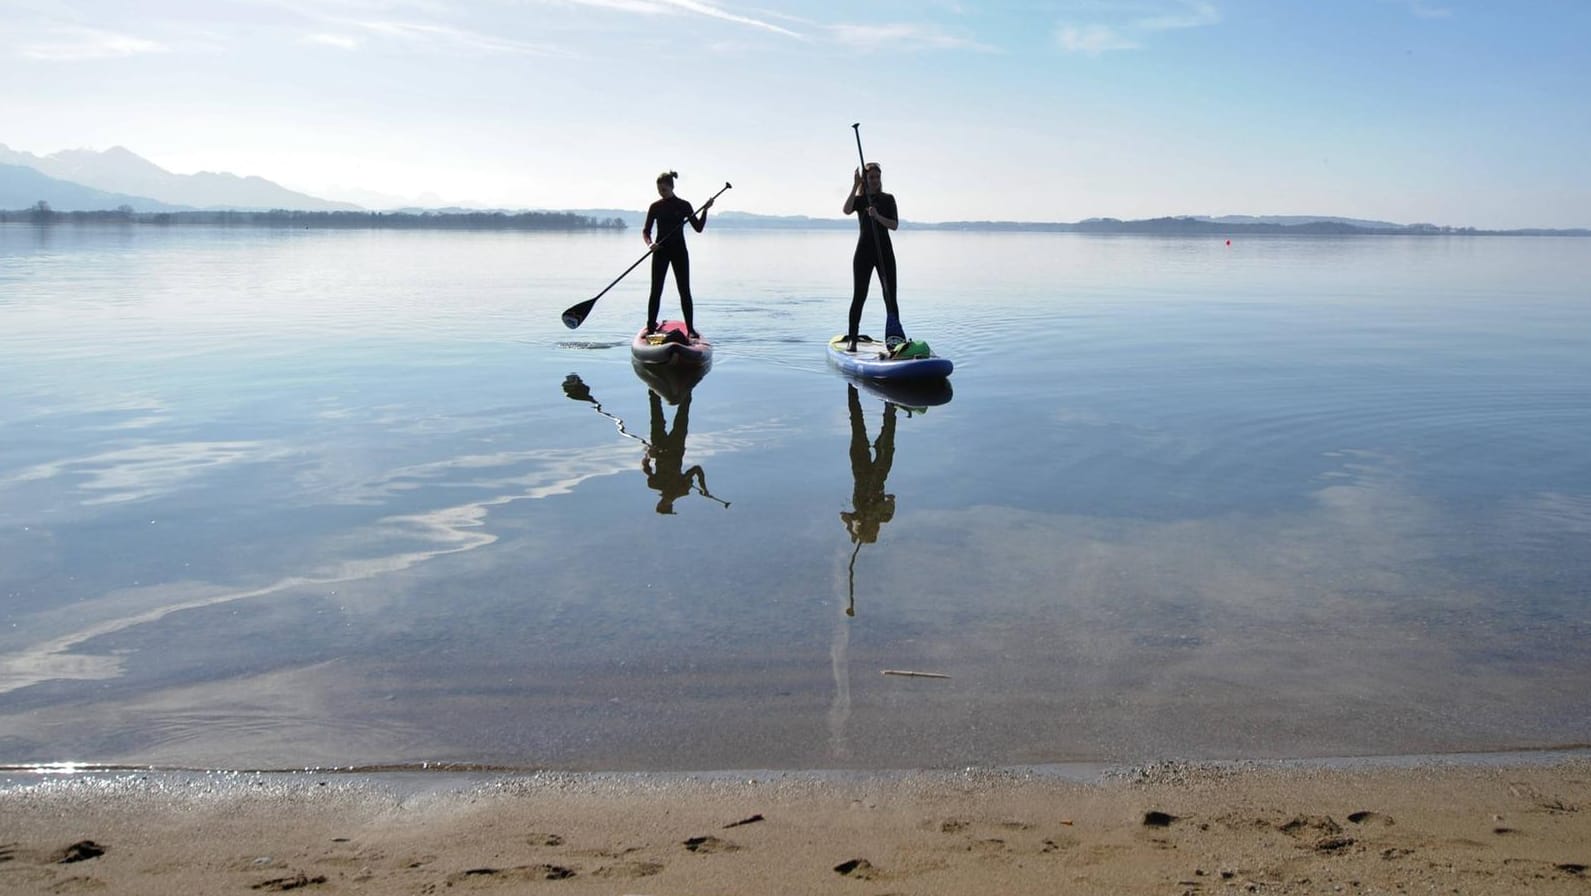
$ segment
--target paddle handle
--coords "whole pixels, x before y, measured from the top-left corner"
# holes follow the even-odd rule
[[[881,241],[877,230],[878,226],[877,221],[868,215],[869,223],[875,250],[875,256],[880,262],[878,269],[880,285],[888,301],[893,302],[893,296],[890,285],[887,281],[882,263],[883,258]],[[869,209],[876,208],[874,194],[868,188],[865,169],[866,165],[865,159],[860,138],[860,122],[852,124],[855,137],[859,159],[859,171],[862,176],[864,189],[868,189]]]

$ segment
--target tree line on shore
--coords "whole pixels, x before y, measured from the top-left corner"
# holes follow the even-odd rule
[[[127,204],[111,210],[83,211],[55,211],[44,200],[21,210],[0,210],[0,223],[16,222],[42,224],[109,223],[143,224],[173,226],[186,225],[258,227],[284,227],[314,229],[427,229],[504,230],[625,230],[626,224],[620,217],[597,218],[565,212],[418,212],[308,211],[277,209],[266,211],[207,210],[161,212],[138,212]]]

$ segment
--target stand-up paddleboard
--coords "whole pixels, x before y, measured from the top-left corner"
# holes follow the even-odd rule
[[[632,358],[632,368],[647,387],[670,405],[678,405],[705,376],[711,367],[710,362],[699,366],[692,366],[681,364],[648,364],[637,358]]]
[[[702,337],[691,338],[686,324],[680,321],[669,320],[661,322],[659,329],[650,335],[643,328],[632,341],[632,355],[634,359],[649,366],[705,367],[711,363],[712,345]]]
[[[828,342],[828,354],[830,359],[842,372],[865,379],[883,381],[929,380],[944,379],[952,373],[954,365],[950,359],[934,354],[925,357],[907,358],[892,357],[885,344],[865,336],[858,337],[853,350],[846,336],[840,334]]]

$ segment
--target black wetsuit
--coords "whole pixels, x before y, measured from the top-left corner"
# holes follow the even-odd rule
[[[648,323],[654,325],[659,322],[660,299],[667,270],[672,265],[680,299],[682,316],[687,328],[694,332],[692,299],[689,280],[689,257],[683,230],[686,220],[692,218],[694,210],[690,203],[676,195],[651,203],[642,233],[650,233],[655,222],[658,229],[653,245],[648,313]],[[692,220],[691,224],[698,233],[705,225]]]
[[[649,390],[651,440],[642,462],[648,486],[658,491],[660,498],[655,509],[659,514],[674,514],[673,504],[676,500],[689,494],[694,484],[699,484],[704,494],[706,489],[704,470],[698,464],[684,470],[683,465],[691,398],[687,393],[680,401],[674,419],[672,433],[667,428],[662,401],[657,393]]]
[[[853,198],[853,211],[858,217],[860,229],[858,242],[853,257],[853,299],[850,307],[848,336],[858,335],[862,311],[868,295],[872,273],[877,268],[882,282],[887,315],[886,336],[900,334],[888,331],[900,329],[896,290],[896,264],[888,228],[872,220],[867,213],[871,200],[876,200],[879,213],[883,217],[898,221],[896,202],[892,194],[881,192],[869,196],[866,192]]]

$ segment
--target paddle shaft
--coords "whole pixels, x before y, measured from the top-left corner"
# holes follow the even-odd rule
[[[562,316],[565,324],[572,329],[579,326],[590,312],[597,301],[656,251],[661,244],[676,231],[672,231],[653,243],[643,255],[592,298],[576,305],[565,311]],[[724,192],[731,188],[731,184],[727,181],[723,188],[713,195],[704,205],[711,202]],[[695,216],[692,216],[681,220],[679,230],[683,230],[684,224]]]
[[[881,241],[878,231],[878,224],[869,213],[868,218],[875,249],[875,257],[879,260],[878,270],[881,287],[888,301],[893,302],[892,286],[887,281],[883,264],[883,255]],[[865,156],[863,152],[860,138],[859,123],[853,123],[852,127],[855,135],[859,158],[860,172],[862,176],[864,188],[867,192],[870,210],[876,208],[875,196],[868,187],[867,180]]]

